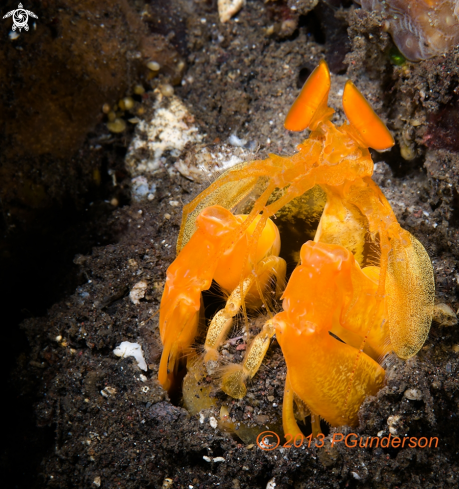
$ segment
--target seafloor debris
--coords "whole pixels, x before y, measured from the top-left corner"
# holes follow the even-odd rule
[[[385,19],[384,28],[391,33],[395,43],[406,58],[413,61],[418,61],[442,54],[459,43],[459,0],[357,0],[365,10],[381,12]]]
[[[132,288],[129,295],[132,302],[137,305],[140,303],[140,299],[144,299],[148,285],[146,281],[144,280],[140,280],[142,281],[137,282]]]
[[[133,176],[148,174],[158,170],[164,161],[167,154],[178,157],[188,142],[197,143],[201,141],[203,136],[199,132],[194,122],[194,118],[183,103],[176,96],[166,96],[160,89],[156,89],[154,93],[156,100],[150,120],[140,121],[137,126],[135,136],[130,146],[126,160],[127,166]]]
[[[123,358],[131,357],[131,356],[135,358],[140,369],[147,371],[147,364],[146,364],[142,348],[140,344],[124,341],[112,352],[117,356]]]
[[[223,23],[227,22],[233,16],[244,6],[246,0],[218,0],[218,10],[220,21]]]
[[[457,324],[458,320],[456,315],[453,309],[448,305],[444,303],[439,303],[434,307],[433,314],[433,320],[442,326],[453,326]]]

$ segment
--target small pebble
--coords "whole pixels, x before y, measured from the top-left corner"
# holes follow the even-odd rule
[[[171,84],[164,84],[160,86],[160,90],[161,92],[165,97],[169,97],[173,95],[174,94],[174,90]]]
[[[453,309],[448,305],[444,303],[440,303],[434,306],[433,316],[433,320],[442,326],[453,326],[457,324],[458,320],[456,315]]]
[[[134,100],[131,98],[133,97],[126,97],[119,102],[119,107],[123,110],[129,110],[133,108],[134,106]]]
[[[422,393],[419,389],[415,389],[413,388],[411,389],[407,389],[404,393],[404,395],[407,399],[412,400],[421,400],[422,398]]]
[[[149,61],[146,66],[148,66],[146,67],[152,71],[156,71],[155,72],[160,70],[160,64],[154,61]]]
[[[126,123],[123,119],[119,118],[117,118],[112,122],[108,122],[107,124],[107,128],[108,128],[110,132],[117,133],[121,133],[125,131],[126,127]]]
[[[221,24],[227,22],[236,14],[237,14],[244,4],[246,0],[218,0],[218,12]]]
[[[134,94],[139,95],[143,95],[145,91],[144,87],[141,85],[136,85],[134,88]]]

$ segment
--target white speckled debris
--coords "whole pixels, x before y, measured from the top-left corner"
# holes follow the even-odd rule
[[[275,478],[272,478],[272,479],[268,481],[266,488],[267,489],[274,489],[276,486],[277,485],[275,481]]]
[[[422,392],[418,389],[412,388],[405,390],[404,395],[405,397],[410,400],[422,400],[423,394],[422,396]]]
[[[129,295],[131,300],[135,305],[139,305],[141,299],[145,297],[146,291],[148,285],[146,281],[143,280],[136,283],[131,290]]]
[[[453,309],[448,305],[444,303],[440,303],[434,306],[433,315],[433,321],[437,322],[442,326],[453,326],[458,323],[458,319]]]
[[[203,459],[208,462],[210,463],[211,462],[217,463],[221,462],[225,462],[226,461],[225,458],[221,457],[215,457],[203,456]]]
[[[185,152],[175,164],[174,168],[185,177],[191,180],[198,181],[207,181],[210,176],[221,173],[226,170],[239,163],[255,159],[253,152],[242,147],[235,147],[229,144],[222,144],[217,146],[192,148],[190,151]]]
[[[131,356],[135,358],[137,362],[140,369],[147,371],[147,365],[143,353],[141,346],[137,343],[126,342],[122,342],[113,352],[116,356],[123,358],[129,357]]]
[[[165,97],[157,88],[153,94],[155,101],[153,107],[153,112],[149,120],[141,120],[136,127],[136,133],[130,145],[126,158],[126,164],[133,177],[141,176],[146,177],[159,169],[166,161],[166,153],[174,157],[179,156],[187,143],[199,143],[203,137],[194,123],[194,118],[180,99],[175,96]]]
[[[224,23],[230,20],[245,4],[245,0],[218,0],[218,10],[220,21]]]
[[[397,435],[398,433],[398,428],[400,427],[401,417],[400,415],[392,415],[394,416],[389,416],[387,420],[387,424],[389,427],[389,432],[393,435]]]

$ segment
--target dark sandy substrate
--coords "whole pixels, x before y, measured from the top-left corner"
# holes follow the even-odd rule
[[[343,443],[330,447],[333,432],[350,433],[350,428],[332,429],[323,448],[292,448],[263,451],[253,443],[244,443],[235,435],[213,428],[212,417],[218,418],[220,405],[228,405],[232,421],[250,425],[261,431],[280,422],[285,368],[280,349],[274,340],[265,364],[250,384],[247,397],[237,402],[216,391],[217,408],[191,417],[177,399],[173,404],[155,380],[161,351],[157,314],[167,267],[175,257],[175,245],[180,224],[181,208],[169,205],[172,200],[185,204],[203,187],[165,170],[157,175],[158,189],[154,200],[127,205],[110,214],[100,212],[90,222],[111,244],[94,248],[92,253],[75,257],[76,271],[67,287],[79,284],[74,292],[67,294],[42,317],[28,319],[21,324],[29,345],[17,359],[11,382],[24,410],[23,426],[14,412],[18,435],[10,447],[18,452],[23,443],[25,458],[2,456],[4,461],[15,460],[18,466],[8,467],[9,473],[17,473],[17,483],[10,487],[26,487],[85,488],[211,488],[441,488],[458,486],[459,329],[434,323],[427,342],[418,355],[406,363],[391,355],[386,361],[388,383],[375,398],[367,399],[360,410],[360,426],[351,430],[359,436],[391,436],[438,437],[438,448],[346,448]],[[285,112],[297,92],[297,87],[324,54],[337,75],[336,84],[351,76],[396,136],[398,144],[391,152],[376,156],[375,178],[391,202],[402,226],[412,232],[426,247],[434,265],[437,301],[458,310],[459,208],[459,158],[452,126],[458,118],[456,89],[459,85],[458,49],[443,58],[395,67],[387,52],[392,42],[378,27],[378,18],[347,8],[338,15],[345,28],[349,26],[351,41],[340,51],[341,41],[326,33],[331,20],[322,1],[312,14],[303,15],[291,36],[266,36],[265,28],[283,16],[260,1],[249,1],[237,20],[223,26],[218,23],[215,5],[200,2],[187,17],[185,35],[188,83],[175,89],[208,136],[207,142],[217,144],[234,133],[255,143],[261,157],[270,151],[289,154],[300,136],[285,134],[279,113]],[[150,370],[142,372],[133,358],[119,359],[112,352],[123,340],[141,343]],[[148,282],[147,294],[137,306],[128,298],[131,288],[142,279]],[[240,360],[244,352],[235,345],[227,350],[229,359]],[[417,153],[409,162],[400,157],[400,145]],[[103,150],[115,154],[126,140],[121,138]],[[184,2],[171,2],[171,11],[183,14]],[[38,429],[28,416],[32,402]],[[78,253],[77,242],[68,247]],[[322,28],[319,32],[310,26],[315,23]],[[253,320],[254,329],[262,321]]]

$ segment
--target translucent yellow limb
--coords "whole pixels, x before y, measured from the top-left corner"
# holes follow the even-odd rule
[[[277,297],[281,292],[284,283],[286,271],[286,265],[285,261],[277,256],[271,255],[262,260],[255,268],[255,270],[242,282],[242,286],[238,286],[231,294],[227,301],[225,308],[219,311],[213,318],[209,327],[204,347],[205,353],[204,362],[215,361],[218,359],[218,348],[225,339],[232,325],[232,319],[240,310],[247,295],[254,286],[261,284],[260,289],[261,293],[270,276],[275,276],[277,284]]]
[[[293,409],[294,397],[294,393],[291,387],[289,379],[288,372],[287,373],[284,389],[284,393],[283,402],[282,412],[283,426],[284,434],[290,434],[294,440],[295,436],[302,433],[297,423],[295,418]]]
[[[321,432],[320,421],[320,416],[315,414],[312,414],[311,412],[311,421],[312,431],[313,437],[317,437],[322,431]]]
[[[272,320],[268,320],[264,325],[260,333],[256,335],[246,353],[244,360],[242,364],[232,364],[227,367],[222,377],[222,390],[233,398],[240,399],[244,397],[246,393],[246,387],[245,383],[247,379],[252,378],[257,372],[262,362],[269,347],[270,341],[275,332],[274,326]]]
[[[435,294],[435,284],[432,266],[428,254],[420,242],[409,234],[410,243],[403,244],[400,239],[393,239],[388,261],[387,286],[387,303],[391,342],[395,352],[400,358],[407,359],[415,355],[420,349],[424,343],[430,330]]]

